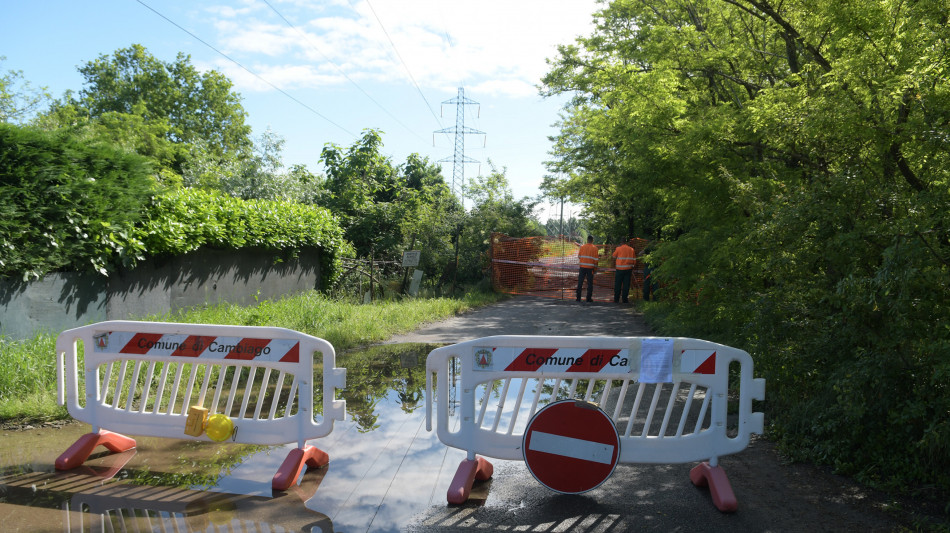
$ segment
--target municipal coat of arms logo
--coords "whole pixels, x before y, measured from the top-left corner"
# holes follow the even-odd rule
[[[109,340],[109,333],[103,332],[104,333],[99,333],[93,336],[94,343],[96,348],[100,350],[104,350],[108,348]]]
[[[475,364],[476,368],[483,369],[487,369],[491,368],[492,362],[492,350],[483,348],[475,351]]]

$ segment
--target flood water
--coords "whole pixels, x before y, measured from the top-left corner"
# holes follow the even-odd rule
[[[227,443],[219,444],[170,438],[138,438],[135,450],[114,454],[101,447],[80,468],[60,473],[53,466],[57,457],[91,428],[81,423],[19,431],[4,431],[0,437],[0,528],[4,531],[298,531],[310,532],[353,531],[401,531],[435,508],[445,508],[445,493],[465,452],[444,446],[425,426],[425,357],[436,345],[382,345],[363,351],[337,355],[337,366],[347,368],[347,386],[342,395],[347,403],[347,417],[326,437],[307,442],[329,453],[329,466],[307,470],[297,485],[284,492],[271,491],[271,479],[294,444],[264,447]]]

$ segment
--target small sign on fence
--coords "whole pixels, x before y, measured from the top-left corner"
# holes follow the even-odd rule
[[[415,267],[419,265],[421,255],[421,251],[415,250],[411,251],[404,251],[402,258],[402,267],[408,268],[409,267]]]

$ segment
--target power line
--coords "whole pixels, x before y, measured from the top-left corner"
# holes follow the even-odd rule
[[[393,41],[369,0],[365,0],[367,5],[381,28],[396,55],[417,91],[425,103],[430,112],[440,127],[442,126],[441,122],[429,103],[405,62],[399,53]]]
[[[313,113],[327,122],[340,129],[353,137],[358,137],[345,128],[285,91],[221,51],[161,13],[156,10],[141,0],[135,0],[140,4],[179,29],[197,40],[220,55],[290,99]]]
[[[304,38],[311,47],[315,50],[343,76],[347,80],[361,92],[378,107],[404,128],[421,140],[425,140],[419,134],[407,126],[376,100],[355,81],[347,75],[345,71],[330,58],[310,39],[309,35],[298,28],[292,23],[267,0],[261,0],[289,26]]]

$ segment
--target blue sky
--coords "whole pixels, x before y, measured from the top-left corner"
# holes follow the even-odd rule
[[[349,147],[367,127],[383,130],[384,151],[398,165],[413,151],[436,161],[453,155],[454,138],[434,131],[456,126],[456,106],[442,103],[457,96],[459,86],[479,106],[466,106],[465,125],[487,135],[465,135],[465,155],[482,163],[465,165],[465,178],[489,173],[488,160],[506,169],[515,197],[536,196],[545,171],[543,165],[564,98],[541,98],[536,89],[558,44],[568,44],[591,31],[592,13],[599,7],[595,0],[219,0],[99,0],[87,2],[72,0],[4,1],[0,21],[0,71],[19,70],[33,87],[47,87],[54,97],[83,88],[77,66],[137,42],[159,59],[171,62],[179,51],[188,55],[199,70],[216,69],[229,77],[242,97],[255,138],[268,128],[285,139],[284,164],[306,164],[312,171],[322,172],[318,154],[327,142]],[[452,163],[443,163],[443,174],[451,184]]]

